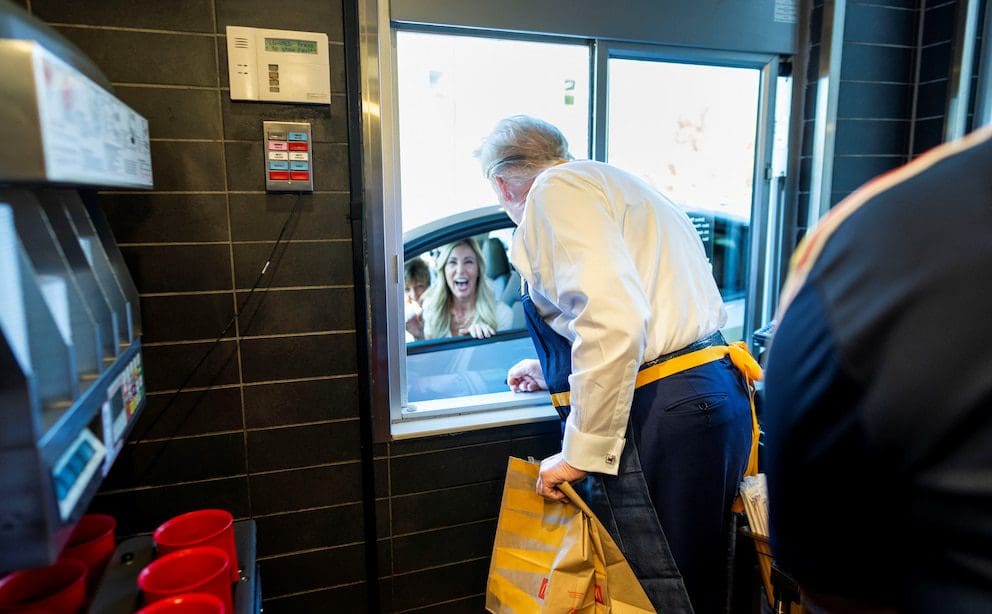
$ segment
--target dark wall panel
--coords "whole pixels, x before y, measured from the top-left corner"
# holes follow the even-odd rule
[[[567,36],[743,51],[791,54],[795,49],[795,6],[770,0],[754,0],[750,2],[725,2],[721,0],[696,0],[692,2],[659,2],[655,0],[627,0],[619,5],[598,0],[547,0],[537,3],[526,0],[505,0],[501,2],[465,2],[461,0],[393,0],[390,4],[390,19],[399,23],[430,24],[520,32],[550,33]]]
[[[919,11],[915,2],[878,2],[874,0],[846,2],[835,137],[829,202],[834,205],[872,178],[906,162],[909,156],[916,87],[916,75],[918,51]],[[808,189],[808,181],[801,181],[801,191]],[[810,167],[805,173],[818,172]]]
[[[204,507],[221,507],[257,522],[266,611],[335,611],[363,612],[366,605],[358,409],[348,172],[348,113],[344,74],[342,1],[212,0],[109,0],[103,1],[33,0],[24,4],[75,43],[101,67],[122,99],[149,120],[155,190],[100,194],[100,200],[140,292],[143,319],[148,407],[93,507],[121,520],[119,537],[148,532],[172,515]],[[331,44],[332,104],[327,106],[233,102],[227,87],[226,24],[326,32]],[[318,191],[306,196],[265,194],[262,187],[261,124],[264,119],[313,121]],[[255,296],[245,301],[294,205],[297,211]],[[215,347],[214,343],[240,306],[242,313]]]
[[[952,47],[956,18],[960,3],[956,0],[927,2],[920,14],[922,34],[919,44],[919,75],[917,95],[917,110],[912,131],[912,147],[911,156],[915,156],[940,144],[943,140]]]
[[[541,423],[394,442],[379,448],[376,475],[377,497],[389,506],[377,515],[389,519],[388,537],[380,540],[380,560],[382,600],[385,611],[462,612],[480,612],[508,456],[544,458],[560,450],[560,425],[556,420]]]

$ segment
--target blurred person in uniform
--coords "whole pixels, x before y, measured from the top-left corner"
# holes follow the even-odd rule
[[[558,484],[572,481],[613,536],[658,611],[708,613],[725,611],[731,507],[754,444],[754,420],[744,368],[757,378],[757,366],[741,346],[728,345],[719,331],[727,317],[698,233],[682,210],[645,182],[619,169],[596,161],[574,161],[562,132],[542,120],[519,115],[501,120],[475,153],[501,204],[516,225],[510,259],[526,283],[522,301],[539,360],[523,361],[509,370],[508,383],[515,392],[548,389],[565,425],[562,452],[542,461],[537,491],[550,500],[564,500]]]
[[[779,310],[779,323],[768,354],[764,408],[772,549],[778,564],[801,584],[804,603],[817,611],[992,612],[992,352],[992,129],[986,129],[928,152],[904,166],[874,180],[834,207],[797,249]]]

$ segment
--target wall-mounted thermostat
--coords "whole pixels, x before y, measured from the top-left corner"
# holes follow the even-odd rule
[[[306,122],[263,121],[263,144],[265,160],[265,170],[266,190],[270,192],[313,192],[313,153],[311,124]]]
[[[234,26],[226,26],[231,99],[326,104],[330,104],[330,80],[328,38],[322,33],[264,29]]]

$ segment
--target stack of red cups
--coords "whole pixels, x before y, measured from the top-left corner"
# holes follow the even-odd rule
[[[205,509],[177,516],[160,525],[153,535],[158,557],[141,571],[137,580],[146,606],[139,614],[181,613],[186,614],[233,614],[232,584],[240,579],[233,527],[233,516],[225,510]]]

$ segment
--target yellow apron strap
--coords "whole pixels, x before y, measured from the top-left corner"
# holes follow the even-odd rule
[[[727,346],[713,346],[675,357],[644,369],[638,372],[635,382],[635,387],[637,388],[680,372],[711,362],[721,359],[727,355]]]
[[[755,405],[755,382],[763,377],[762,369],[751,355],[744,342],[739,341],[723,346],[713,346],[685,354],[641,370],[636,377],[635,386],[637,388],[666,377],[729,356],[732,362],[745,378],[751,408],[752,440],[745,476],[752,476],[758,474],[758,455],[760,432]],[[570,405],[570,393],[566,391],[550,395],[556,408]]]
[[[553,405],[557,408],[566,407],[570,405],[570,391],[563,391],[565,392],[554,393],[550,394]]]
[[[739,341],[723,346],[714,346],[679,356],[643,370],[638,373],[635,386],[639,387],[665,377],[729,356],[732,362],[745,378],[751,407],[752,439],[750,452],[744,476],[755,476],[758,471],[758,447],[760,432],[754,400],[755,390],[754,382],[762,378],[762,369],[750,354],[745,343]]]
[[[727,346],[728,352],[732,362],[745,377],[748,390],[751,409],[752,433],[752,439],[749,457],[744,476],[753,476],[758,474],[758,455],[760,432],[760,428],[756,414],[755,402],[754,398],[756,393],[755,382],[761,379],[763,375],[761,368],[749,352],[745,343],[740,341],[732,343]]]
[[[635,389],[677,373],[723,358],[728,352],[727,346],[712,346],[673,358],[659,364],[654,365],[638,372],[635,382]],[[556,407],[570,406],[570,390],[551,394],[552,403]]]

